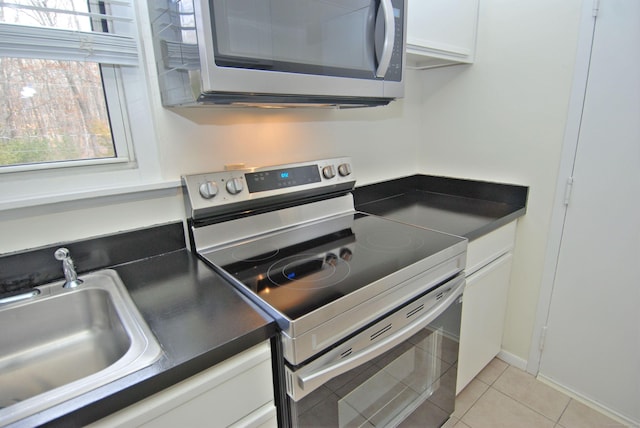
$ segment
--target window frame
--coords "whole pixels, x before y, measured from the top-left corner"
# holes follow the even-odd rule
[[[134,1],[131,7],[138,44],[138,62],[137,66],[101,64],[102,77],[106,98],[111,130],[117,157],[9,166],[0,167],[0,211],[50,203],[69,201],[97,196],[112,195],[142,190],[175,187],[176,183],[163,180],[160,169],[149,86],[148,73],[150,65],[144,55],[142,35],[144,26],[149,24],[146,14],[147,1]]]

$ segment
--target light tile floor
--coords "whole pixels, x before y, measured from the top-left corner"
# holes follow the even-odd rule
[[[625,427],[620,424],[537,380],[532,376],[496,358],[459,394],[456,400],[456,411],[443,428],[547,428],[586,428]]]

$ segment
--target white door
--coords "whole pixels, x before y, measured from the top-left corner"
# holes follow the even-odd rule
[[[632,423],[640,425],[640,0],[601,0],[594,31],[591,62],[573,172],[573,186],[567,210],[549,311],[546,334],[539,372],[556,383],[624,417]]]

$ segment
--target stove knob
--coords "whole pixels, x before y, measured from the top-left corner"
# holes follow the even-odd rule
[[[349,261],[352,259],[353,255],[352,251],[350,249],[346,248],[345,248],[340,251],[340,258],[348,262]]]
[[[336,173],[335,167],[332,165],[328,165],[330,166],[326,166],[322,169],[322,173],[323,175],[326,179],[330,179],[334,177],[335,177]]]
[[[218,192],[218,188],[217,184],[213,181],[208,181],[206,182],[201,184],[199,188],[199,192],[202,197],[206,199],[210,199],[216,196]]]
[[[239,178],[231,178],[231,179],[227,181],[226,186],[228,193],[235,195],[239,193],[243,190],[243,184],[241,179]]]
[[[344,164],[339,165],[338,170],[339,174],[344,177],[350,175],[352,172],[350,164],[346,163],[342,163]]]
[[[338,257],[334,254],[332,253],[328,253],[325,258],[325,262],[330,265],[335,267],[336,266],[338,261]]]

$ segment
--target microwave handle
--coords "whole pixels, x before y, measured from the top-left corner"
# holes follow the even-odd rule
[[[376,77],[384,77],[386,74],[391,62],[394,46],[395,38],[395,21],[393,8],[391,0],[381,0],[381,9],[383,14],[384,24],[384,39],[382,49],[382,53],[379,59],[378,67],[376,71]]]
[[[349,357],[308,371],[303,368],[294,375],[298,378],[294,380],[304,389],[308,388],[312,390],[332,379],[375,358],[402,343],[427,326],[448,309],[451,304],[462,295],[465,285],[465,281],[463,277],[462,279],[457,279],[458,283],[451,285],[447,296],[440,301],[437,305],[410,324],[407,325],[392,335],[369,347],[360,352],[354,354]]]

